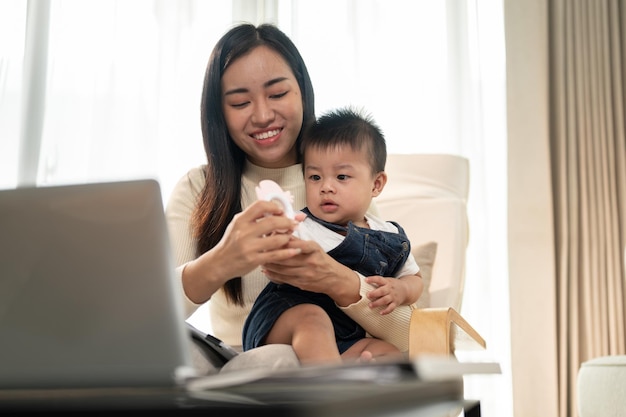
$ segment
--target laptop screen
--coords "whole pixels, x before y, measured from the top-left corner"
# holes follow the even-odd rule
[[[117,386],[171,386],[177,383],[177,374],[190,370],[189,337],[184,323],[182,294],[173,277],[173,267],[159,184],[153,180],[134,181],[0,190],[0,388],[98,387]]]

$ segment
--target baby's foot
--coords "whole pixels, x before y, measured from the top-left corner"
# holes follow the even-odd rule
[[[362,351],[357,361],[357,362],[362,363],[376,362],[375,361],[375,359],[370,351]]]

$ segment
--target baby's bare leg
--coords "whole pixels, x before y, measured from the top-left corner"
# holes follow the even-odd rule
[[[276,343],[292,345],[297,356],[302,364],[327,363],[340,363],[341,359],[336,343],[333,325],[329,317],[321,307],[311,304],[300,304],[287,310],[279,317],[266,337],[266,343]]]
[[[353,345],[341,355],[343,360],[359,360],[365,362],[373,360],[377,358],[400,358],[404,355],[395,345],[380,339],[369,337],[367,337],[360,340]]]

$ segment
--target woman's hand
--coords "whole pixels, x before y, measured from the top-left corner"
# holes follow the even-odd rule
[[[358,275],[353,271],[333,259],[316,242],[312,241],[290,238],[286,248],[296,251],[295,255],[263,264],[265,275],[272,281],[278,283],[286,283],[301,289],[316,292],[328,294],[339,306],[347,306],[360,300],[359,290],[360,286]]]
[[[272,202],[258,201],[250,205],[247,209],[236,215],[228,226],[222,238],[215,247],[188,264],[183,272],[183,284],[187,297],[194,302],[199,304],[208,300],[224,283],[233,278],[247,274],[260,265],[285,260],[300,252],[300,248],[286,246],[291,238],[291,234],[299,222],[284,217],[282,208]],[[272,233],[279,229],[285,233]]]

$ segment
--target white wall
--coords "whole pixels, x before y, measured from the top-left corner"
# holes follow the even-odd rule
[[[508,229],[512,360],[514,415],[522,417],[536,417],[556,416],[558,409],[556,341],[555,269],[549,156],[548,79],[548,7],[547,0],[505,0],[505,21],[507,60],[508,183]]]

